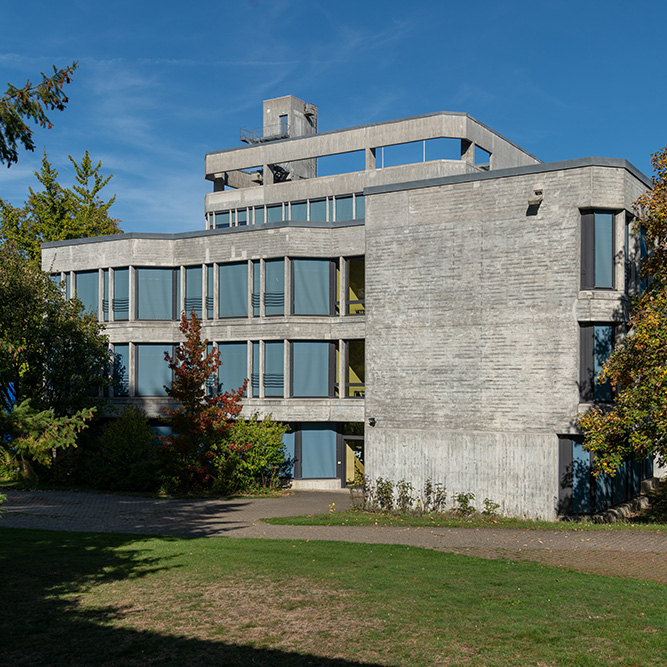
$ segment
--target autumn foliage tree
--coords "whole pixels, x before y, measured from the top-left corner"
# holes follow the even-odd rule
[[[68,99],[63,90],[65,85],[71,82],[73,74],[78,65],[76,61],[61,70],[53,66],[54,73],[48,77],[42,72],[42,81],[34,85],[28,80],[23,87],[18,88],[10,84],[0,100],[0,163],[6,163],[8,167],[18,161],[18,148],[21,143],[24,149],[34,151],[33,131],[27,123],[32,122],[48,129],[53,126],[46,112],[56,110],[61,111],[65,109]]]
[[[165,408],[165,423],[171,428],[172,434],[162,438],[162,445],[169,474],[180,490],[190,491],[209,487],[213,480],[211,462],[213,448],[226,440],[233,421],[242,411],[241,400],[246,391],[247,379],[238,390],[209,396],[207,389],[220,364],[220,354],[218,350],[208,351],[208,340],[201,339],[201,322],[193,311],[189,318],[182,312],[180,330],[186,339],[177,349],[173,357],[166,353],[165,358],[173,372],[172,387],[165,387],[167,395],[180,405],[174,409]]]
[[[655,455],[667,460],[667,147],[652,156],[654,171],[653,188],[635,202],[637,215],[636,228],[642,227],[645,233],[646,244],[650,251],[640,269],[647,286],[631,303],[630,333],[616,348],[605,365],[599,380],[610,381],[616,393],[613,405],[609,408],[598,406],[592,408],[577,421],[585,436],[584,447],[596,454],[596,472],[613,474],[626,456],[633,454],[640,458]]]

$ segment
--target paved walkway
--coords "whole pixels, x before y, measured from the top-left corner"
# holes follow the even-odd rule
[[[667,584],[667,533],[618,531],[543,531],[504,529],[347,527],[307,526],[274,526],[260,522],[261,518],[328,512],[333,502],[338,510],[349,508],[348,492],[296,492],[281,498],[220,500],[216,499],[173,500],[72,492],[34,491],[12,491],[5,492],[8,498],[0,518],[0,527],[9,527],[73,531],[154,534],[190,537],[222,536],[227,537],[326,540],[373,543],[404,544],[489,558],[506,558],[532,561],[591,572],[652,580]]]

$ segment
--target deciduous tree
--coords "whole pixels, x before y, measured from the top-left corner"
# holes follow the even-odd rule
[[[18,148],[21,143],[24,149],[34,151],[34,144],[32,130],[27,124],[31,122],[50,129],[52,125],[46,111],[63,110],[69,101],[63,90],[64,85],[71,82],[74,71],[79,65],[76,61],[61,70],[53,66],[54,73],[49,78],[42,72],[42,81],[34,85],[28,80],[23,87],[17,88],[10,84],[0,100],[0,163],[6,163],[8,167],[18,161]]]
[[[220,364],[219,350],[207,351],[208,341],[201,338],[201,322],[193,311],[189,318],[182,312],[180,330],[186,340],[177,348],[174,356],[165,353],[165,359],[172,370],[174,379],[171,387],[165,387],[168,396],[180,405],[175,409],[165,409],[165,423],[172,429],[172,435],[163,437],[163,445],[170,464],[172,476],[177,477],[183,490],[190,490],[194,487],[204,488],[212,481],[210,469],[211,448],[215,443],[225,440],[234,418],[238,416],[242,409],[241,401],[247,387],[247,379],[238,390],[210,396],[207,391],[209,379],[215,375]]]
[[[646,289],[633,299],[631,306],[631,332],[616,348],[605,365],[599,381],[609,380],[617,393],[610,409],[599,405],[592,408],[577,421],[585,435],[584,446],[596,454],[596,472],[613,473],[629,454],[644,457],[656,455],[667,459],[667,147],[651,157],[654,168],[653,187],[635,203],[637,214],[636,226],[644,228],[646,243],[650,250],[648,258],[642,263],[641,272],[647,283]]]

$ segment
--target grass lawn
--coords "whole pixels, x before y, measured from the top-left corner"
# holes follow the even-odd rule
[[[363,526],[400,527],[424,527],[501,528],[547,530],[590,530],[594,531],[623,530],[631,530],[657,532],[667,532],[667,524],[661,523],[632,522],[624,521],[603,524],[593,523],[589,521],[538,521],[506,517],[488,517],[480,513],[467,517],[458,516],[450,513],[427,515],[420,516],[416,515],[371,513],[357,510],[334,511],[324,514],[268,518],[262,520],[268,524],[283,525]]]
[[[634,580],[588,575],[529,563],[480,559],[403,546],[217,538],[191,539],[0,529],[0,602],[0,657],[5,665],[279,665],[341,667],[360,664],[410,666],[454,665],[459,666],[642,666],[667,664],[667,586]]]

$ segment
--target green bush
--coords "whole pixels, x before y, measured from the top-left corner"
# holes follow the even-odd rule
[[[93,465],[93,484],[104,489],[124,491],[156,491],[159,487],[159,478],[156,460],[155,434],[150,427],[146,416],[143,410],[128,405],[118,418],[109,421],[102,431],[99,441],[99,446]]]
[[[262,419],[256,413],[248,420],[235,420],[229,434],[229,440],[213,448],[212,459],[216,480],[216,490],[225,492],[246,491],[257,491],[263,488],[271,489],[278,487],[280,470],[285,461],[285,452],[282,440],[287,428],[284,424],[273,421],[271,414]]]

